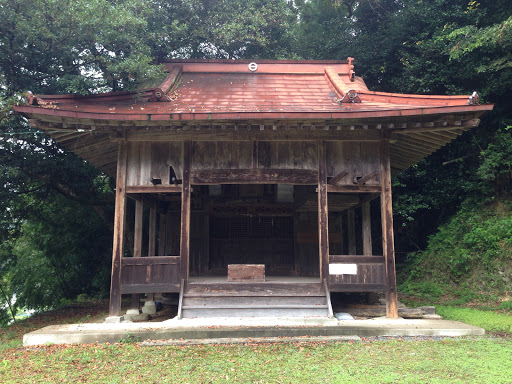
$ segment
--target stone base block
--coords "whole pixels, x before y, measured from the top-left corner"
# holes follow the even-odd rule
[[[125,320],[129,320],[133,321],[135,316],[136,317],[139,316],[141,312],[140,311],[139,309],[128,309],[125,315],[124,316]]]
[[[417,308],[423,311],[422,312],[426,315],[434,315],[436,314],[436,310],[434,306],[421,306]]]
[[[152,315],[152,314],[156,314],[157,310],[156,309],[156,303],[153,301],[146,301],[143,307],[142,308],[142,313]]]
[[[120,323],[124,320],[124,316],[110,316],[106,318],[104,322],[107,323]]]

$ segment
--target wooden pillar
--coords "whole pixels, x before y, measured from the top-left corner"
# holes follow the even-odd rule
[[[151,257],[156,256],[156,233],[157,213],[157,209],[154,203],[150,208],[149,222],[148,239],[148,256]],[[154,301],[154,293],[150,293],[146,295],[148,301]],[[150,270],[151,266],[148,266],[148,275],[151,276],[151,272]]]
[[[153,257],[151,256],[156,256],[156,230],[157,216],[157,212],[156,205],[155,207],[154,205],[150,207],[149,225],[148,248],[148,256]]]
[[[348,209],[347,212],[347,221],[348,243],[348,254],[351,255],[356,255],[357,251],[356,248],[356,244],[355,221],[355,213],[354,209]]]
[[[320,277],[321,281],[328,278],[329,254],[328,223],[328,204],[327,181],[326,153],[325,146],[325,142],[322,141],[318,143],[318,219],[319,241],[319,251]]]
[[[134,250],[133,257],[142,257],[142,241],[143,219],[143,204],[141,200],[136,201],[135,209],[134,232]],[[131,298],[131,309],[139,309],[140,303],[140,294],[133,294]]]
[[[166,218],[166,235],[165,254],[168,255],[174,255],[177,253],[172,251],[174,249],[172,240],[174,235],[173,230],[176,226],[173,226],[173,217],[171,213],[167,213]]]
[[[167,216],[161,213],[159,215],[159,231],[158,252],[158,256],[165,256],[166,254],[166,244],[167,240],[166,231]]]
[[[339,254],[344,255],[342,254],[345,254],[344,248],[345,250],[344,244],[345,246],[344,235],[344,218],[343,220],[344,215],[341,211],[338,215],[339,228],[340,238],[339,248],[340,250]]]
[[[389,151],[389,140],[383,136],[381,143],[381,206],[382,228],[382,233],[383,251],[385,260],[386,284],[386,313],[388,318],[398,318],[397,292],[396,287],[395,257],[394,244],[392,203],[391,184],[390,158]]]
[[[372,244],[371,225],[371,221],[370,202],[369,201],[362,203],[362,226],[363,248],[363,255],[370,256],[372,255]]]
[[[186,282],[188,281],[189,271],[189,250],[190,228],[190,200],[191,196],[190,177],[191,153],[191,147],[190,142],[185,141],[183,145],[183,167],[182,184],[181,217],[181,239],[180,243],[181,277]]]
[[[116,188],[113,245],[111,280],[109,311],[109,316],[120,316],[121,312],[121,266],[124,249],[124,233],[126,202],[126,193],[125,189],[126,185],[127,157],[127,143],[120,140],[118,148]]]

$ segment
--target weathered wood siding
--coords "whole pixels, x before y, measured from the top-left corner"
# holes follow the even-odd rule
[[[317,147],[315,142],[261,141],[257,142],[245,141],[213,141],[209,142],[191,142],[191,170],[244,169],[282,169],[317,170]],[[127,186],[134,186],[151,185],[150,178],[161,180],[162,185],[170,185],[170,167],[172,166],[178,179],[182,179],[183,142],[128,142],[128,163]]]
[[[336,184],[340,185],[350,185],[355,183],[358,179],[366,176],[373,172],[380,173],[380,144],[377,142],[355,142],[327,141],[326,146],[327,172],[327,177],[333,177],[344,171],[350,173]],[[365,185],[379,185],[380,181],[377,176],[365,182]]]
[[[216,169],[247,169],[252,168],[252,160],[253,143],[248,141],[240,142],[234,141],[232,142],[194,142],[192,145],[192,164],[191,166],[193,170]]]
[[[149,178],[161,179],[163,185],[170,185],[170,167],[172,166],[178,179],[182,179],[182,164],[183,142],[159,142],[155,143],[147,142],[130,142],[128,145],[128,165],[127,186],[146,185],[152,185]]]

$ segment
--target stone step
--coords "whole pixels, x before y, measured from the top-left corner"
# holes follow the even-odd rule
[[[328,311],[326,306],[269,306],[239,307],[192,307],[182,306],[182,314],[183,318],[206,317],[327,317]]]

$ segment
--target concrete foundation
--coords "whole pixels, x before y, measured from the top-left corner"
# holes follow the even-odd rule
[[[485,333],[484,329],[458,322],[444,320],[402,319],[341,320],[323,318],[211,318],[205,319],[201,318],[177,320],[177,318],[158,323],[96,323],[50,326],[24,335],[23,341],[25,346],[45,344],[49,343],[58,344],[68,344],[104,342],[115,343],[129,336],[139,341],[152,340],[202,339],[237,338],[281,338],[313,336],[318,337],[341,336],[356,336],[360,337],[381,336],[444,336],[448,337],[459,336],[481,335]]]

